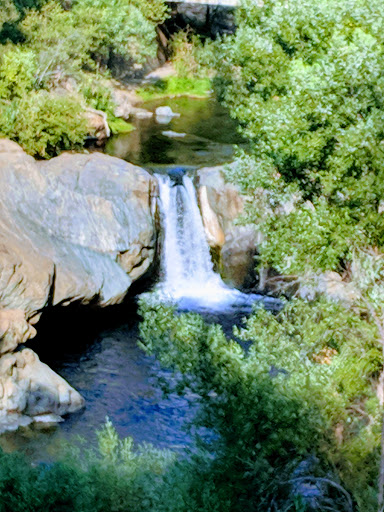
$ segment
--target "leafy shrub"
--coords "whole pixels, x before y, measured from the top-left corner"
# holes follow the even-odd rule
[[[0,99],[12,100],[15,98],[20,98],[24,95],[32,91],[35,85],[37,69],[36,54],[30,50],[19,48],[7,51],[2,57],[0,61]]]
[[[339,476],[332,474],[335,481],[341,476],[353,489],[357,481],[362,482],[355,494],[363,503],[368,493],[375,494],[375,475],[380,434],[378,401],[371,388],[371,379],[380,368],[380,354],[375,327],[340,305],[325,301],[310,304],[296,299],[276,316],[262,309],[256,309],[243,328],[235,331],[236,338],[250,346],[246,351],[238,342],[227,340],[219,326],[205,324],[200,316],[193,314],[175,315],[173,308],[154,304],[140,304],[144,320],[141,326],[141,334],[146,351],[157,355],[164,365],[181,374],[171,391],[182,393],[187,389],[198,396],[200,408],[195,426],[208,428],[214,434],[210,441],[199,440],[214,457],[209,465],[209,476],[194,479],[189,490],[191,497],[199,488],[200,498],[207,491],[206,509],[216,504],[218,510],[270,510],[272,502],[283,509],[295,499],[288,484],[302,462],[315,455],[319,462],[313,477],[335,465],[340,471]],[[367,425],[360,417],[366,414],[373,415],[375,423]]]
[[[9,23],[17,19],[17,12],[13,3],[11,0],[0,0],[0,32],[1,32],[5,23]]]
[[[134,449],[131,438],[119,439],[111,423],[107,421],[106,425],[98,434],[98,450],[68,447],[62,461],[48,464],[40,464],[33,468],[20,454],[7,454],[0,452],[0,512],[7,512],[11,510],[15,512],[38,512],[43,510],[49,512],[125,512],[129,510],[133,512],[146,512],[155,511],[157,504],[162,502],[160,492],[163,477],[167,470],[175,462],[175,456],[166,450],[159,451],[150,445],[140,445]]]
[[[28,153],[45,158],[58,154],[60,151],[83,145],[87,132],[87,125],[83,115],[83,110],[76,98],[53,96],[45,91],[36,91],[24,96],[19,100],[15,100],[10,103],[4,103],[0,111],[0,131],[2,136],[7,137],[19,143]]]
[[[126,0],[118,0],[112,4],[106,0],[77,0],[73,9],[73,15],[78,20],[87,20],[87,25],[83,24],[83,29],[89,40],[88,52],[98,61],[108,61],[113,54],[123,57],[133,63],[144,63],[149,56],[155,56],[156,52],[155,36],[156,38],[155,25],[151,20],[153,13],[149,12],[149,18],[144,9]],[[163,19],[164,8],[159,10],[158,19]],[[160,1],[155,4],[160,6]]]
[[[112,101],[110,92],[103,82],[103,78],[110,76],[109,66],[115,56],[123,60],[123,66],[131,69],[142,66],[145,61],[156,53],[156,24],[164,20],[167,10],[163,0],[148,0],[141,2],[126,0],[111,2],[104,0],[77,0],[65,9],[60,1],[15,0],[14,4],[1,0],[0,32],[3,23],[18,23],[11,29],[20,31],[19,45],[9,43],[0,47],[0,73],[1,129],[2,135],[13,139],[31,154],[47,158],[55,155],[62,150],[80,147],[86,136],[85,122],[81,114],[87,106],[104,111],[107,115],[114,133],[131,130],[132,126],[124,121],[116,119],[114,115],[115,106]],[[50,98],[46,91],[54,91]],[[0,36],[0,41],[8,39]]]
[[[328,247],[327,236],[336,242],[320,263],[320,268],[338,269],[341,260],[345,260],[344,232],[348,241],[382,246],[383,242],[383,218],[378,208],[384,198],[383,179],[382,123],[383,107],[383,22],[381,1],[353,0],[321,0],[309,1],[293,0],[286,9],[284,0],[267,0],[262,7],[257,7],[251,2],[246,2],[238,14],[239,27],[236,34],[217,45],[216,64],[218,71],[217,83],[222,98],[242,124],[244,133],[253,143],[255,165],[249,171],[243,166],[244,175],[241,179],[251,197],[255,190],[252,184],[260,169],[268,168],[271,175],[279,176],[282,186],[293,187],[301,195],[295,207],[303,211],[287,220],[277,221],[276,228],[281,227],[283,239],[287,237],[287,223],[299,230],[298,225],[308,213],[306,202],[310,200],[318,218],[324,215],[329,220],[328,235],[321,235]],[[296,244],[303,242],[306,246],[301,252],[301,258],[308,252],[308,240],[313,236],[311,221],[301,227],[303,237]],[[273,246],[277,249],[275,260],[285,258],[271,237]],[[281,210],[272,209],[272,214],[277,217],[281,215]],[[297,269],[286,266],[286,271],[293,274]],[[319,262],[315,260],[310,262],[315,269]],[[273,253],[272,246],[268,252],[269,257]],[[339,229],[340,222],[346,226]],[[284,242],[283,251],[288,250]]]
[[[91,35],[87,30],[87,26],[78,19],[73,12],[64,10],[58,2],[52,0],[40,10],[31,10],[20,25],[26,39],[24,46],[31,48],[36,52],[39,66],[36,77],[39,87],[50,88],[69,77],[78,78],[83,67],[88,66],[92,68],[94,64],[89,54],[89,50],[91,43]]]
[[[84,73],[78,88],[79,92],[84,98],[89,106],[95,109],[104,111],[109,114],[114,113],[115,105],[112,99],[111,89],[104,84],[101,77],[97,74]]]
[[[111,56],[116,55],[126,58],[129,65],[136,63],[143,63],[148,56],[154,56],[156,51],[155,37],[156,39],[155,23],[146,17],[145,11],[139,8],[128,0],[118,0],[112,3],[102,0],[93,1],[89,0],[76,0],[71,10],[64,10],[58,2],[52,0],[40,10],[31,10],[22,23],[21,28],[26,37],[26,44],[31,46],[38,52],[45,64],[42,68],[48,67],[54,72],[60,65],[62,74],[65,70],[71,74],[85,66],[94,67],[95,62],[107,65]],[[158,17],[162,17],[160,9]],[[155,4],[160,6],[161,2]]]

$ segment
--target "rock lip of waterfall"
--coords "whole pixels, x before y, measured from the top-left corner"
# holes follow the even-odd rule
[[[192,179],[185,174],[181,180],[173,181],[170,176],[156,174],[159,183],[161,224],[164,235],[161,258],[161,279],[155,290],[154,296],[160,301],[176,303],[179,308],[189,310],[227,311],[231,309],[250,309],[256,301],[270,302],[275,300],[255,294],[245,294],[236,289],[229,288],[214,271],[210,253]]]

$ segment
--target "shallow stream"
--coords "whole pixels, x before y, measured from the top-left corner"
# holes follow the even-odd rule
[[[195,396],[163,398],[157,382],[158,377],[171,378],[153,358],[147,356],[137,345],[139,320],[134,300],[121,306],[100,312],[84,309],[46,312],[39,326],[39,336],[29,344],[50,367],[61,375],[85,397],[86,409],[70,416],[56,426],[38,424],[3,434],[0,438],[0,445],[7,451],[22,449],[34,460],[54,460],[58,445],[64,439],[72,439],[78,435],[94,444],[96,437],[95,430],[101,427],[108,415],[121,436],[132,436],[136,442],[150,442],[157,446],[181,450],[193,442],[183,427],[194,414]],[[149,119],[137,120],[135,132],[111,139],[106,148],[106,152],[147,168],[151,171],[165,174],[176,167],[193,172],[195,168],[218,165],[232,160],[235,144],[243,143],[236,132],[236,126],[222,107],[212,99],[176,98],[148,103],[142,106],[153,111],[160,105],[169,106],[180,115],[166,124],[157,123],[155,116]],[[161,201],[168,210],[163,215],[163,227],[168,238],[163,246],[171,248],[163,259],[163,272],[158,290],[179,300],[182,308],[203,310],[207,321],[219,321],[229,335],[234,324],[239,324],[257,296],[247,296],[235,290],[230,290],[213,271],[208,247],[182,247],[190,240],[201,245],[206,243],[191,180],[186,176],[182,184],[175,186],[164,176],[159,180],[162,185]],[[183,256],[189,251],[201,259],[188,267]],[[183,289],[188,290],[187,296],[179,293]],[[209,291],[204,283],[216,289]],[[217,295],[224,299],[218,304]],[[180,261],[175,264],[177,254]]]

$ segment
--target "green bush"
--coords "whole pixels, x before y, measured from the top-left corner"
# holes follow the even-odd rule
[[[166,450],[157,450],[153,446],[144,444],[134,448],[131,438],[119,439],[111,423],[107,421],[106,425],[98,434],[98,446],[96,450],[72,447],[68,446],[60,462],[31,466],[20,454],[6,454],[0,451],[0,512],[39,512],[43,511],[52,512],[125,512],[154,512],[161,501],[160,489],[166,470],[174,464],[175,456]]]
[[[26,38],[26,44],[38,51],[42,61],[42,70],[47,74],[47,65],[50,72],[55,72],[60,65],[60,72],[72,74],[84,66],[94,67],[96,63],[108,65],[109,59],[114,55],[127,59],[127,65],[131,66],[136,63],[142,64],[149,56],[154,56],[156,51],[156,25],[144,11],[128,0],[118,0],[112,3],[105,0],[76,0],[70,10],[64,10],[57,1],[52,0],[39,10],[31,10],[21,24],[21,28]],[[159,19],[163,18],[164,10],[159,9]],[[156,6],[165,5],[157,0]]]
[[[1,32],[5,23],[9,23],[15,21],[17,18],[17,12],[13,3],[11,0],[0,0],[0,32]]]
[[[113,133],[132,130],[132,125],[114,117],[115,106],[105,79],[110,77],[110,66],[115,58],[119,58],[122,66],[132,70],[142,66],[148,58],[156,55],[156,25],[165,19],[167,12],[165,4],[162,0],[148,0],[141,2],[126,0],[111,2],[104,0],[77,0],[64,6],[57,0],[44,1],[28,0],[9,2],[1,0],[0,31],[6,25],[12,32],[19,31],[18,44],[0,45],[0,68],[1,134],[21,144],[24,149],[31,154],[46,158],[54,156],[64,149],[78,148],[84,142],[87,132],[82,112],[88,107],[102,110],[107,114]],[[0,41],[5,41],[4,29]]]
[[[14,100],[16,98],[20,98],[26,94],[30,93],[35,88],[37,69],[36,54],[31,50],[16,47],[4,53],[0,61],[0,99]]]
[[[46,158],[57,155],[60,151],[82,146],[87,134],[87,124],[83,115],[83,108],[79,105],[78,98],[53,96],[45,91],[34,91],[18,100],[14,100],[9,103],[3,103],[0,113],[0,134],[17,142],[30,154]]]

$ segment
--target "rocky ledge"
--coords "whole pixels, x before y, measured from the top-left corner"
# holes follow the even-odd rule
[[[54,414],[60,415],[77,410],[84,405],[82,396],[38,359],[31,349],[21,349],[20,345],[36,334],[35,326],[45,308],[52,306],[65,306],[72,303],[93,304],[102,307],[122,301],[133,282],[147,272],[154,260],[156,243],[155,214],[157,189],[155,180],[145,170],[118,159],[101,154],[64,154],[47,162],[38,162],[28,155],[16,144],[7,140],[0,140],[0,429],[9,428],[43,415]]]
[[[196,185],[198,193],[199,204],[206,234],[217,268],[224,281],[231,286],[241,289],[248,289],[258,285],[259,276],[255,272],[255,258],[261,239],[261,235],[253,225],[238,225],[234,222],[242,214],[246,198],[242,196],[237,187],[225,181],[224,177],[223,166],[201,168],[196,175]]]
[[[225,181],[225,174],[223,166],[201,168],[196,175],[196,185],[198,193],[199,203],[207,239],[209,244],[218,270],[226,283],[240,289],[255,289],[259,292],[279,296],[283,295],[287,297],[298,296],[305,299],[311,300],[320,295],[326,295],[329,299],[349,303],[356,299],[357,293],[351,282],[345,281],[342,276],[335,272],[321,272],[305,275],[300,279],[279,275],[275,269],[267,268],[262,271],[256,271],[257,256],[262,240],[262,235],[255,225],[248,224],[242,225],[235,222],[241,215],[248,198],[242,195],[237,187]],[[293,207],[289,201],[284,209],[287,214]]]

